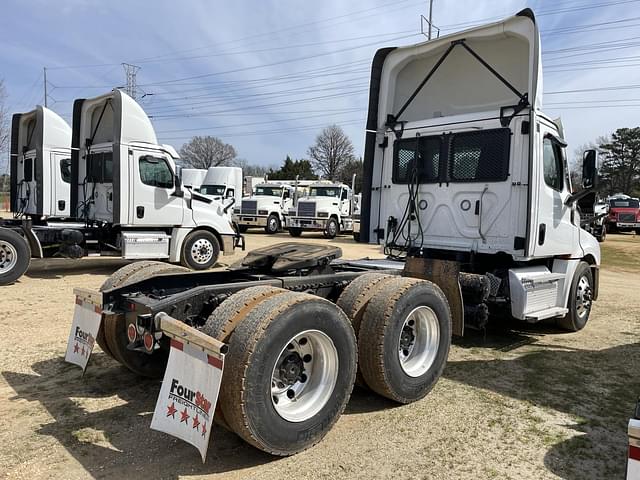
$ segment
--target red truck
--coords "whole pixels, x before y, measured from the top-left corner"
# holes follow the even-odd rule
[[[633,198],[627,195],[617,195],[609,198],[609,213],[607,221],[608,225],[608,231],[613,232],[617,232],[634,231],[640,235],[640,202],[638,198]]]

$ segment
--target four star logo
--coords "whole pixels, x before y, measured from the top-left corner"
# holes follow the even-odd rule
[[[183,422],[187,423],[187,422],[190,417],[187,412],[187,408],[185,407],[184,411],[181,412],[181,417],[180,421],[181,423]]]
[[[177,411],[177,409],[175,407],[175,402],[173,402],[170,406],[166,407],[168,408],[167,417],[172,416],[170,417],[175,418],[175,414]]]
[[[193,420],[193,428],[197,430],[200,424],[200,423],[197,413],[195,417]]]

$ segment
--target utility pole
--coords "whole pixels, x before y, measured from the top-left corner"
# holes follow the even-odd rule
[[[43,67],[43,76],[44,96],[44,106],[47,107],[48,105],[47,83],[47,71],[46,67]]]
[[[137,96],[137,81],[136,76],[138,71],[141,67],[134,65],[126,63],[122,63],[125,73],[126,79],[126,83],[125,92],[135,100]]]
[[[433,0],[429,0],[429,8],[428,27],[428,40],[432,40],[432,16],[433,4]]]

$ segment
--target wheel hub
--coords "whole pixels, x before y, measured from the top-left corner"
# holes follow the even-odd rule
[[[578,283],[576,294],[576,312],[579,317],[584,317],[590,311],[592,304],[592,291],[591,286],[586,276],[582,276]]]
[[[419,306],[410,312],[405,319],[398,340],[398,358],[402,369],[409,377],[418,377],[426,373],[434,362],[439,349],[440,329],[438,319],[434,311],[426,306]]]
[[[408,355],[408,351],[410,350],[414,343],[415,339],[415,335],[413,325],[405,325],[401,334],[400,339],[400,347],[402,350],[407,352],[406,354]]]
[[[14,268],[17,263],[17,252],[14,246],[9,243],[4,241],[0,241],[0,274],[5,273],[10,271]]]
[[[338,358],[337,351],[333,342],[326,334],[318,330],[305,330],[289,340],[280,353],[272,371],[271,386],[271,392],[272,404],[276,412],[284,419],[291,422],[302,422],[312,417],[322,409],[330,397],[336,384],[338,373]]]
[[[204,264],[208,262],[211,258],[213,254],[213,247],[209,241],[205,239],[198,239],[193,245],[191,249],[193,260],[200,264]]]

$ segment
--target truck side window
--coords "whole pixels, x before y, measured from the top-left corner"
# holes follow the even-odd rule
[[[283,194],[283,200],[285,200],[290,198],[290,194],[288,190],[285,190]]]
[[[24,175],[24,180],[25,182],[29,182],[33,181],[33,159],[29,158],[25,158],[24,161],[23,171]]]
[[[67,158],[60,160],[60,167],[61,177],[64,183],[70,183],[71,177],[71,159]]]
[[[545,183],[550,187],[556,190],[561,191],[563,188],[563,162],[562,155],[558,146],[551,138],[545,137],[543,141],[543,171]]]
[[[93,183],[113,183],[113,152],[99,152],[97,153],[90,153],[87,157],[87,181]]]
[[[348,193],[346,189],[343,189],[342,192],[341,196],[341,200],[347,200],[348,198]]]
[[[141,181],[146,185],[162,188],[172,188],[174,185],[173,175],[164,158],[149,156],[144,156],[139,159],[139,169]]]

